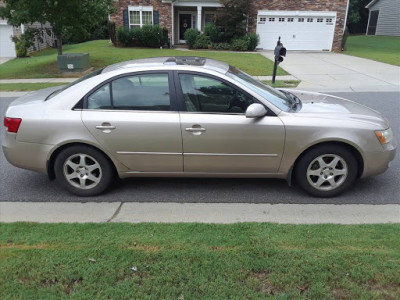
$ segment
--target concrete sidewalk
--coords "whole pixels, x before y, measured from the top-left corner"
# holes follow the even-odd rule
[[[303,205],[293,204],[263,204],[209,203],[205,204],[201,203],[143,203],[103,202],[97,203],[93,202],[85,203],[57,202],[0,202],[0,222],[38,222],[42,223],[53,222],[79,223],[88,222],[98,223],[109,222],[125,222],[134,223],[149,222],[170,223],[183,222],[216,223],[225,224],[241,222],[269,222],[287,224],[319,224],[323,223],[342,224],[400,223],[400,205],[341,205],[307,204]]]
[[[288,51],[287,56],[279,66],[288,72],[297,79],[302,81],[296,89],[323,92],[400,92],[400,67],[367,59],[337,53],[329,52]],[[260,53],[273,61],[274,56],[272,51],[261,51]]]

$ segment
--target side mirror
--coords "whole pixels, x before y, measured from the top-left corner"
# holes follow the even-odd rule
[[[264,116],[268,113],[267,112],[266,108],[262,105],[258,103],[254,103],[249,106],[248,107],[246,111],[246,118],[259,118]]]

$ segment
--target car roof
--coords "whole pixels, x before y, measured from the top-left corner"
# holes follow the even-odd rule
[[[186,56],[177,56],[171,57],[159,57],[139,59],[127,61],[122,62],[111,65],[103,69],[101,73],[105,73],[117,70],[123,70],[148,67],[163,67],[168,68],[168,66],[192,66],[216,71],[225,74],[229,69],[229,65],[223,62],[207,58],[202,57]]]

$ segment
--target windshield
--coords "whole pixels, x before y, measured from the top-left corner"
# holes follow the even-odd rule
[[[48,100],[55,96],[56,95],[74,85],[92,77],[96,76],[102,72],[103,70],[104,69],[101,69],[94,71],[72,82],[53,92],[48,96],[47,96],[46,100]]]
[[[281,92],[265,84],[260,81],[254,79],[249,75],[231,66],[230,66],[229,70],[226,75],[230,77],[243,84],[261,96],[280,109],[284,111],[290,111],[291,107],[292,100],[288,96]]]

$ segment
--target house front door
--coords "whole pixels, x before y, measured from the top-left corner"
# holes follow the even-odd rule
[[[179,38],[180,42],[184,42],[185,40],[184,33],[185,35],[186,30],[192,27],[191,25],[192,23],[192,14],[180,14],[179,17]]]

